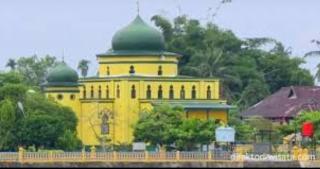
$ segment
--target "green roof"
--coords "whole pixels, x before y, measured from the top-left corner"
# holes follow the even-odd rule
[[[60,63],[58,63],[57,66],[52,69],[49,73],[46,79],[48,83],[46,84],[59,85],[65,85],[65,84],[69,85],[73,85],[77,84],[78,80],[78,75],[76,71],[69,67],[66,63],[62,62]]]
[[[116,51],[127,50],[141,50],[160,51],[164,51],[165,42],[162,33],[156,29],[148,25],[143,21],[139,15],[138,15],[133,22],[132,22],[127,26],[124,28],[120,30],[113,36],[112,43],[112,49]]]
[[[181,106],[186,109],[231,109],[236,107],[234,106],[233,106],[221,103],[215,102],[217,103],[212,102],[208,102],[190,101],[182,101],[176,102],[178,101],[170,102],[171,101],[166,102],[160,101],[156,101],[152,103],[154,104],[154,105],[166,103],[168,103],[173,106]]]

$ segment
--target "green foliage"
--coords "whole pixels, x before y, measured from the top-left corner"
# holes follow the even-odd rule
[[[18,135],[20,138],[19,142],[24,145],[34,145],[38,147],[42,146],[48,148],[54,148],[58,137],[63,134],[63,129],[60,122],[59,123],[59,118],[48,115],[40,115],[45,113],[40,111],[38,115],[29,115],[24,119],[23,120],[21,126],[21,130],[19,130]]]
[[[23,76],[17,72],[11,71],[12,72],[4,73],[0,74],[0,87],[4,85],[5,84],[16,84],[23,83]]]
[[[173,144],[175,144],[177,149],[182,150],[193,150],[197,145],[202,144],[208,144],[215,140],[214,134],[215,128],[215,124],[213,120],[209,120],[185,119],[183,116],[184,110],[180,107],[172,107],[168,105],[164,104],[153,107],[155,108],[150,112],[144,112],[141,116],[134,128],[134,133],[135,141],[141,141],[149,143],[152,145],[159,145],[168,149]]]
[[[215,132],[216,125],[215,127],[215,122],[211,120],[205,120],[192,119],[188,120],[183,120],[182,124],[176,129],[177,135],[176,133],[177,138],[176,142],[175,140],[176,145],[179,150],[186,150],[191,151],[195,149],[196,144],[207,145],[211,144],[215,139]]]
[[[76,132],[72,132],[71,130],[66,130],[63,135],[58,138],[57,143],[57,147],[63,149],[67,151],[78,150],[82,149],[81,148],[82,143],[81,142],[77,137],[77,136]]]
[[[33,88],[22,83],[20,76],[16,76],[10,77],[10,75],[16,75],[16,73],[11,73],[5,74],[0,74],[0,79],[3,79],[3,84],[0,88],[0,150],[15,150],[20,146],[40,148],[42,147],[51,149],[58,148],[69,150],[73,150],[78,149],[81,145],[81,143],[74,133],[76,132],[77,119],[73,111],[69,108],[61,106],[45,97],[42,93],[36,91],[32,92],[28,92]],[[22,103],[22,107],[18,107],[18,102]]]
[[[35,56],[27,57],[20,57],[17,61],[16,70],[21,74],[24,79],[25,83],[32,86],[38,86],[46,81],[45,80],[45,79],[50,69],[54,67],[55,66],[57,62],[55,57],[47,55],[47,56],[39,58],[38,56],[34,55]]]
[[[27,90],[27,87],[21,84],[7,84],[0,88],[0,100],[7,98],[12,100],[15,101],[15,102],[24,100],[25,94]]]
[[[6,65],[6,67],[10,67],[11,71],[14,71],[16,68],[17,63],[16,62],[14,59],[9,59]]]
[[[12,139],[14,139],[14,135],[13,131],[14,125],[16,120],[15,107],[11,101],[7,99],[6,100],[2,100],[0,103],[0,137],[1,135],[0,144],[0,149],[4,149],[5,150],[9,149],[12,145]]]
[[[180,16],[174,19],[173,23],[161,16],[157,15],[151,18],[159,28],[160,27],[166,39],[166,50],[184,55],[179,62],[179,70],[180,74],[187,75],[205,77],[215,77],[221,79],[223,90],[223,96],[231,103],[237,104],[241,111],[256,103],[271,93],[273,93],[283,87],[293,85],[313,85],[314,81],[309,71],[300,67],[305,62],[291,55],[290,49],[286,48],[279,42],[271,38],[261,38],[241,39],[234,35],[231,31],[222,29],[210,22],[203,26],[198,20],[189,19],[185,16]],[[266,46],[271,46],[271,49],[267,49]]]
[[[159,106],[155,106],[151,112],[143,112],[140,117],[135,127],[134,133],[135,141],[149,142],[150,144],[163,146],[173,144],[176,138],[176,130],[182,122],[182,117],[183,109],[180,107],[172,107],[166,104]]]
[[[229,126],[234,127],[235,131],[236,131],[235,140],[238,142],[252,142],[254,138],[254,130],[253,126],[249,125],[247,122],[240,119],[239,111],[236,109],[231,109],[229,113],[229,122],[228,120]]]
[[[315,56],[319,57],[320,55],[320,50],[315,50],[316,51],[311,51],[306,53],[305,56],[306,57],[310,57]],[[317,66],[317,71],[314,78],[320,82],[320,62]],[[310,42],[316,44],[316,45],[318,48],[319,49],[320,49],[320,40],[315,40],[315,39]]]
[[[89,67],[89,65],[90,61],[82,59],[82,61],[81,59],[78,65],[78,68],[81,72],[82,77],[86,77],[88,73]]]
[[[320,138],[320,113],[319,111],[315,111],[313,112],[303,112],[296,117],[295,118],[293,121],[292,120],[288,126],[287,124],[287,127],[280,128],[280,132],[284,134],[282,135],[287,135],[291,134],[295,132],[300,132],[301,130],[302,124],[305,122],[312,122],[314,125],[315,129],[315,136],[316,140],[319,140]]]

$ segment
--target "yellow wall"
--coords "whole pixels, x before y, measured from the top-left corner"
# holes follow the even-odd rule
[[[158,74],[159,66],[163,67],[162,68],[162,76],[176,76],[178,73],[177,62],[178,64],[178,56],[165,56],[161,58],[161,56],[123,56],[119,57],[98,57],[99,67],[99,76],[101,77],[110,76],[129,75],[129,71],[131,66],[133,66],[135,71],[135,74],[138,75],[153,76],[157,76]],[[109,71],[109,76],[108,74],[108,69]]]
[[[191,110],[187,112],[187,117],[189,118],[193,118],[205,120],[219,120],[224,123],[226,124],[228,120],[228,115],[226,111],[227,110],[208,110],[210,111],[202,110]]]
[[[158,100],[158,91],[160,84],[162,87],[163,96],[162,100],[167,102],[174,101],[192,101],[203,102],[220,103],[226,101],[220,100],[219,91],[219,80],[215,79],[187,78],[177,76],[177,68],[178,56],[166,56],[164,59],[159,56],[123,56],[119,57],[98,57],[100,77],[96,78],[92,78],[80,79],[78,87],[48,87],[44,90],[48,96],[53,98],[63,105],[71,107],[75,111],[79,121],[77,129],[79,137],[85,145],[100,145],[98,139],[101,135],[102,114],[107,114],[109,118],[109,132],[108,136],[112,141],[113,144],[124,143],[131,143],[133,138],[133,127],[138,119],[141,112],[152,109],[152,102]],[[189,118],[197,118],[206,119],[208,118],[219,119],[227,123],[227,111],[211,111],[207,114],[206,110],[190,110],[188,114]],[[141,75],[145,77],[122,77],[119,75],[129,75],[129,71],[130,65],[134,65],[136,75]],[[174,100],[169,100],[169,89],[172,84],[174,91]],[[152,99],[147,99],[147,85],[151,85]],[[185,99],[180,98],[181,86],[184,86],[185,94]],[[136,98],[131,98],[132,86],[135,85],[136,94]],[[158,68],[161,64],[163,73],[162,78],[158,77]],[[196,98],[192,100],[192,87],[195,86],[196,94]],[[110,74],[110,78],[105,78],[107,66],[109,66]],[[207,89],[210,85],[211,94],[211,98],[207,99]],[[64,96],[62,100],[56,99],[60,93]],[[70,100],[70,94],[74,94],[76,99]],[[119,85],[120,97],[117,97],[117,89]],[[109,96],[107,99],[107,85],[109,90]],[[101,92],[101,97],[99,97],[99,88]],[[86,91],[86,97],[84,97],[84,91]],[[93,97],[90,95],[93,90]]]

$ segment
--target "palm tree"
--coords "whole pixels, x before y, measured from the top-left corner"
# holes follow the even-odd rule
[[[6,67],[10,67],[11,71],[15,70],[17,64],[15,60],[13,59],[9,59],[6,65]]]
[[[232,83],[241,84],[242,82],[237,75],[233,74],[230,70],[230,66],[228,66],[225,62],[225,58],[222,50],[216,48],[208,47],[202,51],[198,53],[192,58],[190,63],[192,63],[192,64],[188,66],[187,65],[185,69],[187,69],[193,72],[198,76],[203,77],[208,77],[210,78],[215,77],[220,79],[223,84],[222,86],[224,86],[223,91],[224,89],[223,94],[226,94],[225,98],[226,97],[231,100],[234,96],[228,86],[228,84],[232,82]]]
[[[320,40],[312,40],[311,43],[315,43],[318,48],[318,50],[311,51],[307,53],[306,53],[304,57],[318,56],[319,58],[320,54]],[[320,62],[317,66],[317,71],[314,78],[318,80],[320,83]]]
[[[81,75],[84,77],[86,77],[88,73],[89,67],[89,65],[90,61],[82,59],[82,61],[81,59],[78,65],[78,69],[81,71]]]

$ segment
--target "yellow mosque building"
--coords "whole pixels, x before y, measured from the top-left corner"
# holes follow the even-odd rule
[[[101,138],[108,137],[111,144],[125,144],[132,143],[133,139],[133,126],[137,121],[141,112],[151,110],[152,106],[163,103],[168,103],[171,105],[181,105],[185,110],[185,114],[186,118],[212,119],[226,123],[228,119],[228,110],[232,107],[227,105],[225,100],[220,99],[219,91],[220,85],[219,80],[214,78],[201,78],[178,75],[178,64],[179,60],[182,56],[178,54],[165,51],[165,45],[164,38],[161,32],[145,23],[138,15],[129,25],[120,30],[113,36],[112,43],[112,48],[106,52],[101,54],[97,54],[97,60],[99,64],[98,75],[93,77],[79,78],[77,72],[69,67],[64,62],[60,63],[52,69],[47,78],[47,82],[43,85],[46,96],[52,98],[64,106],[68,106],[76,113],[78,120],[78,136],[85,145],[101,145]]]

